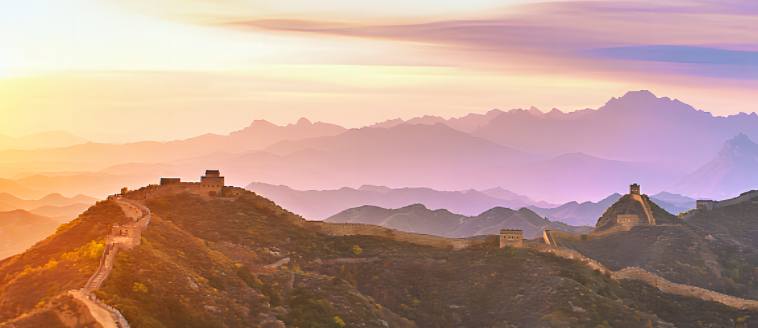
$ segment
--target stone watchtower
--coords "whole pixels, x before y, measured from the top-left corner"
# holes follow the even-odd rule
[[[500,231],[500,249],[506,246],[523,247],[523,230],[510,230],[504,229]]]
[[[637,184],[637,183],[633,183],[635,184],[630,185],[630,194],[635,195],[640,195],[640,185]]]
[[[711,200],[697,200],[696,203],[696,209],[704,210],[708,211],[713,210],[715,201]]]
[[[201,185],[204,190],[208,190],[215,191],[220,193],[222,188],[224,185],[224,177],[220,176],[219,170],[206,170],[205,175],[201,177]]]

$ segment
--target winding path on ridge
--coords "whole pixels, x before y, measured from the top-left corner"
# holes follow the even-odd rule
[[[111,196],[109,200],[115,201],[122,209],[127,217],[133,218],[133,222],[119,227],[120,231],[109,234],[106,238],[106,245],[98,268],[81,290],[68,291],[72,296],[87,306],[95,319],[105,328],[130,328],[129,324],[118,310],[100,301],[92,292],[100,287],[112,270],[115,257],[120,250],[127,250],[141,243],[141,232],[147,228],[150,222],[151,214],[148,208],[135,202],[117,197]],[[125,235],[124,231],[131,232]]]

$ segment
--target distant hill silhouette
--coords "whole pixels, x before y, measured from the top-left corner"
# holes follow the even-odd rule
[[[525,207],[517,211],[508,208],[496,207],[475,216],[466,216],[452,213],[446,209],[430,210],[420,203],[397,209],[389,209],[373,206],[363,206],[346,210],[325,220],[330,223],[353,223],[370,224],[408,232],[433,235],[454,238],[463,238],[480,235],[499,234],[500,229],[519,229],[524,231],[524,238],[535,238],[541,236],[543,230],[548,229],[562,231],[574,234],[588,233],[592,227],[575,227],[560,223],[548,221]]]
[[[405,121],[399,118],[389,120],[371,125],[368,127],[387,128],[391,128],[401,124],[415,125],[419,124],[424,125],[433,125],[439,123],[441,123],[459,131],[470,133],[475,131],[479,128],[488,124],[494,118],[503,113],[504,112],[498,109],[493,109],[484,114],[478,114],[472,113],[462,117],[446,119],[438,116],[430,116],[416,117]]]
[[[16,149],[23,150],[63,147],[86,143],[88,142],[88,140],[74,135],[66,131],[47,131],[16,138],[0,134],[0,150]]]
[[[347,130],[337,125],[319,122],[313,123],[302,117],[297,123],[284,126],[278,126],[263,120],[256,120],[248,127],[242,130],[231,133],[227,136],[208,134],[186,139],[167,142],[148,141],[129,143],[120,145],[88,142],[90,143],[52,149],[28,150],[12,150],[0,151],[0,158],[13,158],[14,162],[55,161],[68,162],[75,157],[76,161],[112,165],[132,162],[153,163],[165,163],[175,160],[203,155],[221,151],[232,152],[239,152],[264,148],[282,140],[294,140],[313,137],[335,135]]]
[[[30,213],[47,217],[53,220],[60,222],[68,222],[78,217],[82,213],[88,209],[92,204],[76,203],[71,205],[57,206],[47,205],[36,208],[30,211]]]
[[[0,260],[24,251],[34,244],[55,232],[60,223],[49,218],[27,212],[23,210],[12,210],[14,211],[0,212],[0,228],[2,232],[0,235]]]
[[[758,189],[758,144],[754,143],[746,134],[739,134],[733,138],[726,141],[716,157],[698,169],[679,180],[671,189],[697,197],[719,199],[734,197],[745,191]]]
[[[30,210],[44,206],[67,206],[75,204],[85,204],[92,205],[96,203],[99,199],[83,195],[79,195],[69,198],[56,193],[55,194],[51,194],[36,200],[25,200],[8,193],[0,193],[0,203],[3,203],[18,209]]]
[[[477,215],[491,208],[500,206],[504,207],[519,208],[535,204],[542,206],[555,206],[544,202],[537,202],[525,196],[515,194],[501,188],[495,188],[484,191],[440,191],[427,188],[403,188],[393,189],[386,187],[365,185],[357,189],[343,188],[336,190],[317,190],[299,191],[283,185],[277,186],[261,183],[251,183],[246,188],[274,201],[310,220],[323,220],[347,209],[367,205],[371,205],[387,208],[400,208],[415,204],[422,204],[428,208],[435,209],[445,209],[465,215]]]
[[[45,196],[47,193],[43,191],[31,189],[16,182],[9,180],[0,178],[0,193],[8,193],[19,197],[25,199],[36,199]]]

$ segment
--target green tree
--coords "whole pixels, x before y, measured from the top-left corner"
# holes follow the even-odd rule
[[[353,247],[353,253],[357,256],[359,256],[362,252],[362,248],[361,250],[360,246],[356,245],[354,246]]]

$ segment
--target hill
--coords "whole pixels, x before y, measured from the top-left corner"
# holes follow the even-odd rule
[[[686,223],[700,236],[707,241],[712,248],[727,286],[733,294],[738,294],[742,291],[749,290],[748,296],[758,297],[758,289],[754,282],[758,277],[756,273],[758,269],[758,242],[755,237],[758,232],[758,221],[754,218],[758,210],[758,202],[754,199],[747,201],[714,209],[712,211],[696,210],[686,217]]]
[[[428,188],[393,188],[365,185],[357,189],[345,187],[337,190],[295,190],[284,185],[276,186],[255,181],[244,188],[257,193],[310,220],[322,220],[348,209],[368,205],[389,208],[399,208],[415,204],[422,204],[428,208],[435,209],[445,209],[465,215],[477,215],[489,209],[497,206],[519,208],[535,204],[542,206],[554,206],[548,203],[535,201],[526,196],[516,194],[501,188],[496,188],[480,191],[473,190],[463,191],[441,191]]]
[[[31,213],[48,217],[53,220],[60,222],[67,222],[75,219],[78,215],[82,213],[91,206],[90,204],[76,203],[71,205],[61,206],[54,206],[48,205],[39,207],[31,210]]]
[[[677,217],[667,212],[655,203],[651,201],[647,195],[640,195],[628,194],[623,196],[606,210],[598,220],[595,228],[592,232],[599,233],[614,228],[624,226],[616,220],[618,215],[636,215],[639,219],[639,225],[680,225],[684,223]]]
[[[758,209],[758,202],[750,200],[728,205],[708,211],[704,210],[694,210],[683,217],[685,221],[673,226],[637,226],[624,231],[618,231],[611,234],[604,233],[590,234],[585,238],[559,234],[554,235],[560,245],[576,250],[588,257],[598,261],[611,270],[633,266],[640,267],[672,281],[700,287],[728,294],[750,299],[758,298],[758,287],[754,282],[758,277],[758,244],[754,237],[758,231],[758,223],[754,215]],[[635,210],[628,202],[620,201],[622,203],[609,208],[607,214],[625,211],[633,212]],[[656,220],[665,214],[655,214]]]
[[[389,209],[373,206],[363,206],[346,210],[323,221],[330,223],[352,223],[376,225],[392,229],[414,233],[434,235],[451,238],[465,238],[479,235],[498,234],[501,229],[519,229],[524,231],[524,238],[536,238],[542,236],[542,231],[546,229],[578,234],[590,232],[591,228],[585,227],[576,227],[557,222],[551,222],[546,220],[530,210],[525,208],[515,211],[509,208],[497,207],[490,209],[476,216],[466,216],[452,213],[445,209],[431,210],[420,204],[417,204],[397,209]]]
[[[10,150],[0,151],[0,157],[5,166],[11,163],[21,163],[38,161],[51,163],[58,162],[57,168],[47,168],[53,171],[63,171],[68,170],[72,157],[82,163],[96,164],[107,166],[132,162],[151,163],[166,163],[176,160],[210,154],[217,152],[240,152],[264,148],[279,141],[334,135],[344,132],[344,128],[334,125],[320,122],[312,123],[303,117],[295,124],[280,126],[261,120],[254,121],[249,127],[226,136],[207,134],[191,138],[166,142],[147,141],[122,144],[93,143],[93,142],[51,149],[25,150]]]
[[[758,189],[758,145],[749,139],[747,135],[741,133],[733,138],[726,141],[716,157],[701,167],[681,179],[673,188],[681,192],[685,192],[696,197],[717,199],[733,197],[746,190]]]
[[[16,182],[9,180],[0,178],[0,193],[5,193],[15,195],[22,198],[27,199],[36,199],[44,196],[49,194],[43,191],[30,189]]]
[[[530,209],[541,216],[546,217],[552,221],[560,221],[568,224],[577,226],[582,225],[592,225],[596,224],[597,220],[611,205],[619,200],[623,196],[617,193],[611,195],[596,203],[592,202],[569,202],[554,208],[543,208],[536,206],[529,206]],[[691,198],[665,192],[662,192],[658,194],[650,196],[650,200],[667,212],[672,213],[682,213],[695,208],[695,200]],[[661,200],[662,197],[672,202]]]
[[[57,193],[47,195],[39,199],[31,200],[22,199],[8,193],[0,193],[0,202],[18,209],[30,210],[44,206],[67,206],[77,204],[83,204],[92,205],[99,201],[95,198],[84,195],[79,195],[69,198]]]
[[[43,216],[30,213],[23,210],[12,210],[14,211],[0,212],[0,260],[23,252],[28,248],[53,233],[59,225],[59,222]]]
[[[148,229],[142,232],[142,244],[116,255],[113,269],[101,288],[94,292],[98,298],[118,309],[133,327],[282,327],[282,323],[294,327],[448,327],[457,326],[480,327],[502,326],[540,327],[593,326],[634,327],[654,324],[659,327],[694,326],[699,324],[724,326],[730,321],[758,314],[712,302],[665,293],[635,280],[614,280],[582,263],[529,249],[498,249],[496,237],[482,237],[468,248],[456,250],[399,241],[390,229],[379,235],[341,235],[317,233],[329,224],[308,222],[251,193],[244,194],[232,202],[221,199],[204,200],[184,193],[146,201],[153,214]],[[94,322],[66,291],[79,288],[96,269],[109,227],[131,221],[113,201],[103,201],[90,208],[81,216],[23,254],[0,262],[0,323],[13,327],[70,327]],[[290,260],[286,265],[269,266],[283,257]]]

